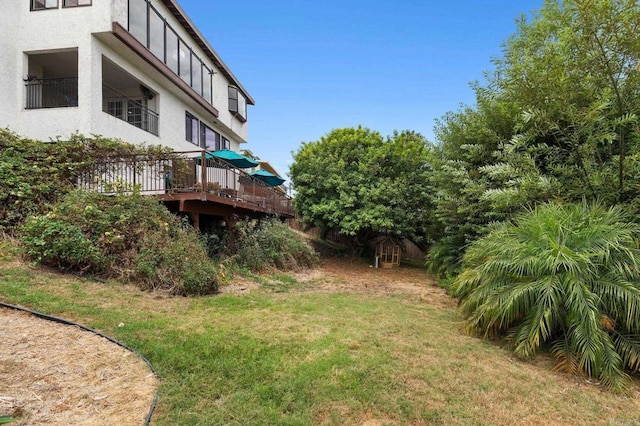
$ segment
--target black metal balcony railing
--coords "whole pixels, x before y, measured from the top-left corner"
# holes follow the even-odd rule
[[[200,199],[202,194],[207,194],[209,201],[225,204],[242,205],[245,210],[254,210],[272,214],[293,216],[293,206],[291,198],[240,169],[235,168],[223,161],[214,157],[207,151],[190,151],[152,158],[140,156],[108,159],[94,166],[78,178],[78,184],[82,188],[108,194],[112,194],[122,191],[129,192],[134,190],[144,194],[166,197],[180,195],[188,197],[192,194]]]
[[[103,101],[102,110],[109,114],[157,136],[158,134],[159,114],[145,106],[142,102],[132,99],[115,89],[106,84],[103,84]]]
[[[73,107],[78,106],[78,77],[68,77],[66,78],[57,78],[39,79],[31,80],[26,82],[26,109],[52,108],[59,107]]]

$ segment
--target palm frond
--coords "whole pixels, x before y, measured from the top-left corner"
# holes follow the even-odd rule
[[[503,336],[511,341],[514,351],[518,356],[529,357],[548,343],[557,360],[557,367],[565,371],[579,371],[596,378],[612,389],[623,390],[629,381],[623,369],[639,370],[640,363],[640,226],[632,222],[625,209],[584,202],[576,204],[542,204],[508,222],[493,225],[487,235],[469,246],[462,262],[463,270],[453,284],[460,308],[467,318],[467,330],[488,337]]]
[[[554,368],[555,371],[561,371],[570,374],[575,374],[579,373],[578,360],[575,350],[571,345],[570,341],[565,334],[562,338],[557,340],[551,347],[551,351],[556,359],[556,364]]]

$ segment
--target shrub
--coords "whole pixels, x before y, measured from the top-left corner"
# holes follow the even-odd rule
[[[183,223],[153,198],[136,194],[130,195],[104,196],[96,193],[77,190],[66,194],[48,215],[32,217],[21,227],[25,252],[37,262],[65,270],[127,280],[138,283],[143,289],[166,289],[175,294],[198,294],[214,292],[217,288],[216,271],[193,229]]]
[[[228,229],[214,226],[209,226],[204,229],[200,235],[201,242],[206,247],[208,255],[212,259],[220,259],[231,254],[230,249],[230,238],[229,236]]]
[[[570,372],[582,372],[599,379],[606,387],[619,390],[625,388],[629,382],[625,369],[636,371],[640,368],[640,252],[638,242],[640,226],[631,222],[629,215],[621,208],[583,202],[579,204],[544,204],[527,213],[516,216],[512,221],[494,226],[490,233],[470,246],[463,260],[463,270],[454,283],[455,292],[460,298],[460,307],[467,317],[469,330],[482,333],[485,337],[506,336],[518,356],[529,357],[543,347],[549,347],[557,359],[557,368]]]
[[[427,260],[425,265],[427,270],[431,273],[437,275],[441,278],[446,279],[456,275],[460,272],[462,253],[464,242],[455,237],[446,237],[432,245],[428,251]]]
[[[292,270],[314,266],[318,261],[317,255],[304,238],[276,219],[267,219],[259,222],[251,221],[241,221],[236,226],[237,239],[234,244],[237,251],[233,257],[236,263],[253,271],[258,271],[272,268],[282,270]]]
[[[37,262],[43,263],[63,270],[93,273],[101,271],[104,267],[105,260],[101,255],[100,251],[85,235],[80,227],[56,218],[52,213],[45,216],[35,217],[27,221],[24,227],[25,235],[23,240],[27,255]]]
[[[217,288],[217,270],[197,238],[193,229],[187,223],[182,223],[182,228],[176,229],[170,244],[162,233],[150,233],[143,238],[140,251],[136,258],[136,276],[142,287],[148,289],[165,288],[176,294],[205,294],[215,292]]]
[[[96,136],[88,138],[78,134],[73,135],[66,141],[55,141],[49,143],[23,138],[5,129],[0,129],[0,205],[0,232],[13,233],[14,229],[24,223],[27,218],[34,215],[42,215],[49,211],[54,203],[62,196],[75,188],[78,175],[102,162],[105,158],[127,156],[137,154],[152,158],[159,156],[168,157],[171,149],[158,146],[143,146],[124,143],[120,140]]]

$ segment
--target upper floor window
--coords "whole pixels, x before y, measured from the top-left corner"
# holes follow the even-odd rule
[[[166,44],[165,59],[165,63],[175,74],[179,74],[179,54],[178,41],[179,39],[176,33],[171,28],[167,27],[166,30]]]
[[[186,45],[180,38],[179,43],[179,75],[187,84],[191,85],[191,54],[190,49]]]
[[[129,7],[128,20],[128,31],[145,47],[164,63],[197,93],[205,99],[211,105],[212,99],[213,84],[212,79],[213,71],[196,54],[192,49],[176,32],[154,6],[150,4],[149,0],[128,0]]]
[[[186,140],[194,144],[199,146],[199,136],[198,132],[199,124],[199,120],[188,112],[186,114],[186,122],[185,120],[186,128],[186,137],[185,135]]]
[[[212,104],[212,88],[213,84],[212,79],[213,72],[205,65],[203,65],[203,80],[202,94],[206,101]]]
[[[216,132],[205,124],[201,122],[201,131],[200,146],[210,151],[216,151],[221,149],[221,138],[220,134]]]
[[[161,15],[151,6],[149,17],[149,49],[157,58],[166,63],[165,54],[165,22]]]
[[[43,10],[47,9],[58,8],[58,0],[31,0],[31,9],[32,11],[37,10]]]
[[[68,7],[87,6],[91,6],[92,2],[92,0],[63,0],[63,7]]]
[[[128,26],[128,31],[146,47],[148,47],[147,19],[148,13],[148,3],[144,0],[130,0],[129,3]]]
[[[230,141],[211,128],[194,116],[188,112],[186,112],[186,134],[185,136],[186,140],[200,147],[211,151],[215,151],[223,149],[230,149]]]
[[[52,9],[57,9],[59,6],[59,0],[31,0],[31,11],[39,10]],[[62,0],[62,7],[67,8],[65,7],[92,6],[92,0]]]
[[[247,107],[246,100],[244,96],[237,87],[233,86],[228,86],[229,102],[229,111],[236,114],[236,116],[242,120],[242,121],[246,121],[247,115]]]

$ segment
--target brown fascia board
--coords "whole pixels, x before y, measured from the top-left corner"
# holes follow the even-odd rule
[[[220,68],[229,81],[241,91],[250,105],[255,105],[255,101],[241,84],[207,41],[190,19],[178,3],[177,0],[161,0],[164,4],[187,31],[191,37],[195,40],[199,47],[203,49],[209,59],[219,68]]]
[[[123,27],[117,22],[112,22],[112,34],[143,59],[151,65],[172,82],[215,117],[219,116],[219,111],[202,97],[195,92],[191,87],[178,76],[165,64],[147,49]]]

